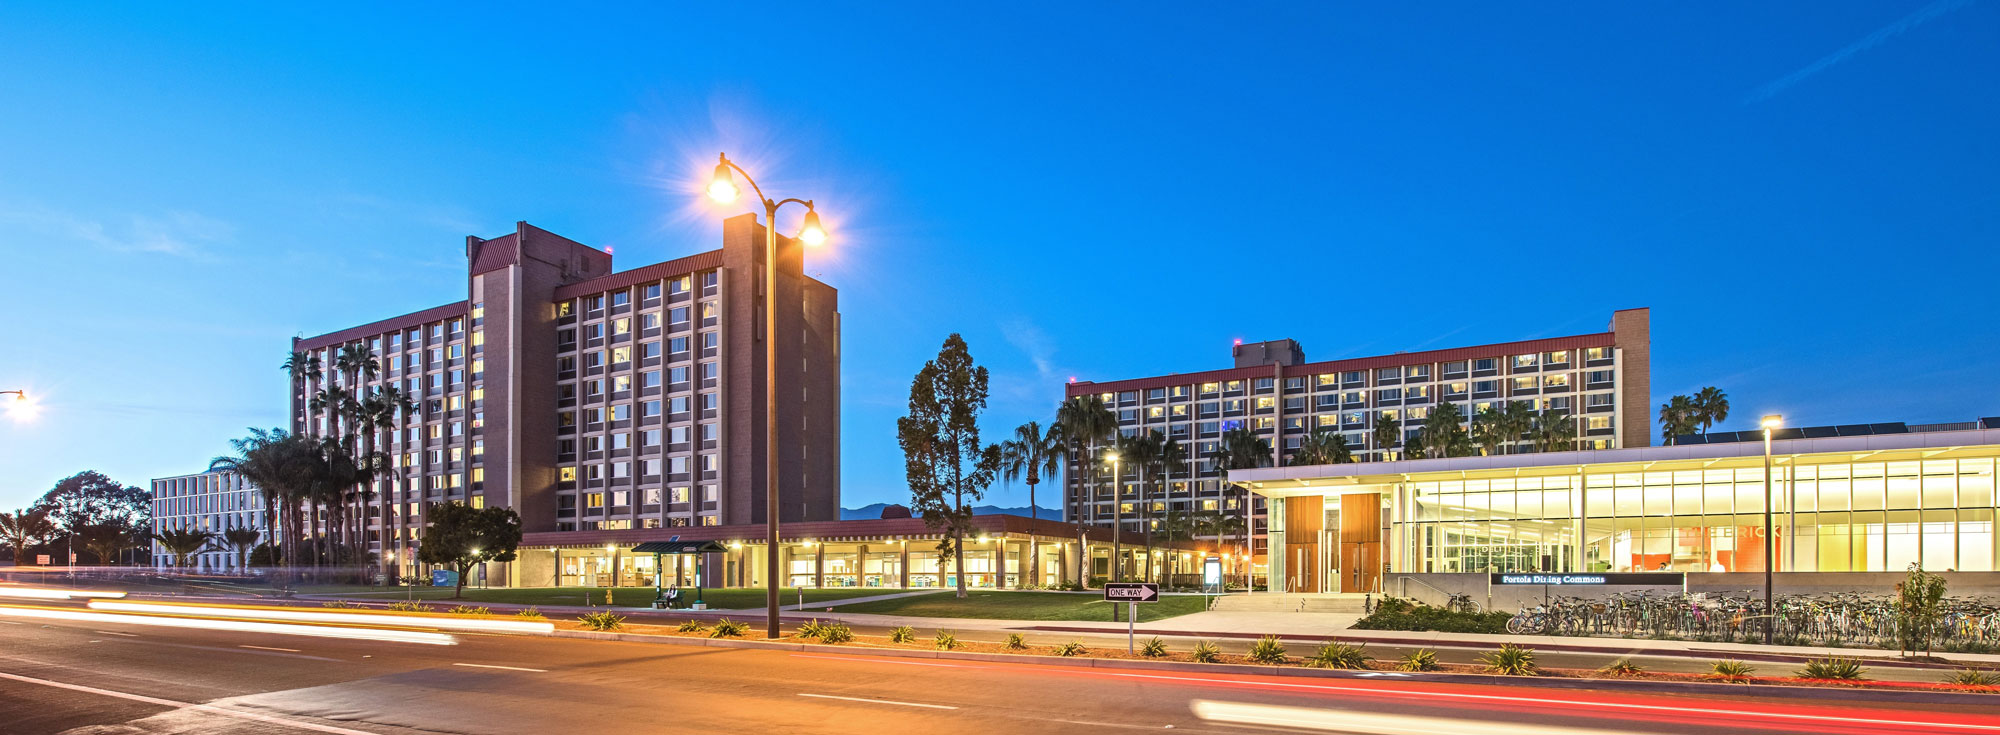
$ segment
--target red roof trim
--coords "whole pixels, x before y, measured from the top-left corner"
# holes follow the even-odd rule
[[[723,263],[723,251],[718,249],[566,285],[555,290],[553,301],[561,301],[585,295],[623,288],[647,282],[663,280],[667,278],[721,267]]]
[[[739,524],[727,526],[693,526],[613,530],[538,532],[524,534],[520,547],[601,547],[607,545],[626,546],[678,537],[683,541],[739,541],[761,545],[766,532],[763,524]],[[807,540],[833,540],[874,537],[938,538],[944,530],[929,528],[920,518],[803,522],[789,522],[781,525],[781,543],[794,543]],[[1031,531],[1042,537],[1075,539],[1081,531],[1093,540],[1108,543],[1112,540],[1111,529],[1085,526],[1049,519],[1034,520],[1015,515],[982,515],[972,517],[973,535],[999,533],[1025,534]],[[1179,539],[1170,545],[1157,538],[1154,545],[1190,550],[1206,548],[1201,544]],[[1125,535],[1128,543],[1144,544],[1144,538],[1135,533]]]
[[[397,330],[454,317],[462,317],[468,313],[468,301],[461,301],[297,341],[294,349],[304,351],[339,345]]]
[[[1303,364],[1285,368],[1286,375],[1305,375],[1441,362],[1559,350],[1578,350],[1595,347],[1611,347],[1615,345],[1615,332],[1598,333],[1418,352],[1413,352]],[[1248,367],[1120,380],[1101,383],[1082,381],[1067,384],[1065,396],[1073,396],[1273,376],[1274,365]]]

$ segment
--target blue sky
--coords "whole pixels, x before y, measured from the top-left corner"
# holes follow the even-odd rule
[[[1714,383],[1733,395],[1736,429],[1771,411],[1805,424],[1891,420],[1946,421],[2000,414],[1993,294],[2000,267],[1999,2],[1917,1],[1774,4],[1326,4],[966,6],[814,3],[751,16],[739,5],[565,8],[491,3],[457,10],[253,5],[11,7],[0,30],[0,311],[0,389],[27,387],[42,399],[36,422],[0,422],[0,509],[26,504],[59,478],[89,467],[130,483],[199,469],[247,427],[282,424],[286,340],[463,298],[462,237],[506,234],[519,219],[604,247],[628,268],[717,246],[721,216],[694,196],[718,149],[753,167],[774,194],[818,199],[836,239],[808,267],[840,290],[844,319],[843,504],[905,499],[893,430],[911,375],[953,330],[994,373],[989,435],[1051,412],[1066,378],[1107,379],[1224,366],[1231,339],[1299,338],[1312,360],[1597,331],[1617,307],[1653,307],[1655,401]],[[995,490],[998,503],[1026,502],[1018,487]]]

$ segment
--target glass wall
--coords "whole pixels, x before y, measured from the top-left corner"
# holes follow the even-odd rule
[[[1604,571],[1758,572],[1766,569],[1763,530],[1764,473],[1760,464],[1749,468],[1592,473],[1499,479],[1410,482],[1405,489],[1412,505],[1401,514],[1406,572]],[[1777,571],[1900,571],[1915,562],[1932,571],[1994,571],[1995,550],[1994,458],[1812,463],[1809,455],[1798,465],[1779,464],[1773,476],[1773,540]]]

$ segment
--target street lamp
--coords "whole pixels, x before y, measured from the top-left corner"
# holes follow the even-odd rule
[[[740,174],[752,187],[765,209],[764,295],[765,387],[766,408],[765,483],[767,524],[767,638],[774,639],[781,637],[777,580],[780,574],[777,551],[779,543],[781,505],[778,484],[777,348],[775,335],[776,307],[776,217],[779,209],[786,203],[799,203],[808,207],[798,239],[807,245],[816,246],[828,239],[812,201],[792,198],[777,200],[766,197],[750,174],[720,153],[708,190],[709,197],[720,203],[731,203],[741,193],[734,180],[734,174]]]
[[[15,396],[14,400],[8,402],[9,413],[15,417],[24,420],[30,416],[31,407],[28,396],[24,390],[5,390],[0,392],[0,396],[11,394]]]
[[[1766,619],[1765,644],[1770,645],[1775,644],[1775,629],[1777,622],[1777,614],[1773,602],[1775,558],[1775,541],[1772,526],[1772,439],[1774,431],[1782,426],[1782,415],[1765,415],[1760,422],[1763,432],[1764,466],[1764,555],[1765,575],[1764,594]]]

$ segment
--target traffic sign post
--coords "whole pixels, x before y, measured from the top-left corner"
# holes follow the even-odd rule
[[[1156,602],[1159,597],[1159,586],[1154,583],[1114,583],[1106,583],[1103,589],[1104,599],[1108,602],[1125,602],[1128,606],[1127,614],[1128,626],[1128,653],[1134,652],[1136,604],[1143,602],[1147,603]]]

